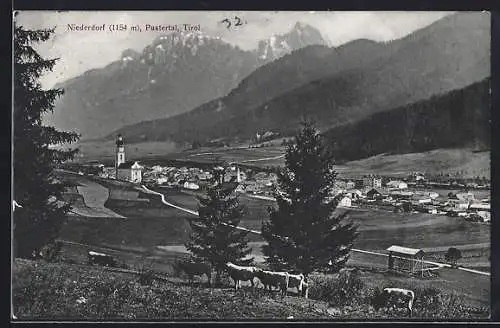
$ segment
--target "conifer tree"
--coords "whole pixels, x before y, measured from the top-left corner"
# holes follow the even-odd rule
[[[39,254],[42,247],[54,239],[57,235],[66,213],[69,209],[69,205],[62,206],[57,202],[65,185],[53,177],[53,170],[56,165],[72,158],[77,150],[63,150],[53,146],[76,141],[79,137],[73,133],[57,131],[56,128],[42,125],[42,117],[44,113],[53,111],[55,99],[63,94],[63,90],[59,89],[43,90],[38,80],[43,72],[51,71],[57,59],[43,59],[32,46],[36,43],[47,41],[54,31],[53,29],[37,30],[27,30],[18,25],[14,32],[14,127],[14,183],[13,200],[22,207],[15,208],[13,221],[14,237],[14,256],[28,258],[35,254]]]
[[[263,224],[262,229],[263,236],[268,243],[262,247],[263,252],[271,266],[277,269],[294,270],[303,272],[306,276],[314,270],[318,270],[334,272],[343,267],[348,259],[350,250],[357,235],[357,227],[351,222],[346,222],[346,213],[338,215],[334,213],[340,198],[331,198],[331,193],[337,173],[333,170],[334,161],[331,153],[318,132],[311,123],[305,122],[300,132],[286,148],[285,167],[278,175],[278,187],[275,193],[277,207],[269,209],[270,221]]]
[[[224,268],[224,264],[228,262],[232,262],[236,264],[246,265],[252,262],[254,258],[247,258],[251,251],[247,244],[247,238],[248,231],[236,229],[244,213],[244,206],[240,204],[237,196],[234,191],[237,186],[235,182],[224,183],[224,169],[213,170],[213,177],[211,180],[211,184],[207,189],[206,196],[199,196],[199,208],[198,206],[199,217],[190,220],[190,225],[192,230],[190,239],[186,244],[186,248],[191,251],[196,259],[210,262],[212,266],[216,271],[216,283],[220,283],[220,275]]]

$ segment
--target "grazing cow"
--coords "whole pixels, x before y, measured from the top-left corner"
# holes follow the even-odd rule
[[[413,316],[412,315],[412,308],[415,297],[415,295],[413,291],[407,289],[395,288],[384,288],[382,293],[374,303],[375,310],[377,311],[381,308],[386,306],[390,304],[394,305],[402,301],[406,304],[406,309],[407,307],[409,317]]]
[[[303,295],[303,291],[307,293],[307,283],[305,281],[305,276],[302,274],[290,274],[289,272],[289,280],[288,287],[291,288],[297,288],[298,293],[299,295]],[[306,295],[306,299],[307,298],[307,294]]]
[[[281,290],[281,294],[285,295],[289,286],[289,277],[290,275],[286,272],[275,272],[258,269],[256,275],[264,286],[264,289],[269,288],[267,289],[272,290],[272,287],[276,287]]]
[[[253,288],[254,286],[254,282],[253,280],[256,275],[256,272],[259,270],[255,267],[251,267],[239,266],[229,262],[230,263],[226,263],[226,268],[230,276],[235,282],[235,290],[242,287],[241,286],[241,281],[250,281]]]
[[[183,272],[187,274],[190,282],[194,281],[193,280],[195,275],[200,277],[205,274],[208,279],[208,285],[211,286],[211,279],[212,269],[210,264],[201,262],[195,262],[191,261],[187,262],[179,261],[174,264],[174,270],[178,273]]]
[[[111,256],[103,253],[99,253],[91,251],[89,251],[88,254],[88,263],[91,265],[96,264],[100,264],[106,266],[116,266],[116,260]]]

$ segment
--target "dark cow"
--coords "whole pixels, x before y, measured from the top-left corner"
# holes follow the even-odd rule
[[[276,272],[257,269],[255,275],[261,282],[264,286],[264,289],[272,290],[272,287],[277,287],[281,291],[282,295],[286,295],[287,290],[289,285],[289,274],[286,272]]]
[[[211,286],[211,280],[212,268],[210,264],[202,262],[188,261],[179,261],[174,264],[174,270],[178,273],[183,272],[188,275],[188,280],[189,278],[190,283],[194,281],[194,276],[200,276],[206,275],[207,277],[209,286]]]
[[[376,297],[373,302],[373,305],[376,311],[383,307],[394,306],[401,303],[404,303],[406,308],[408,311],[408,316],[411,317],[412,315],[412,309],[415,297],[415,295],[413,291],[407,289],[397,288],[384,288],[381,294]]]
[[[88,255],[88,263],[91,265],[95,264],[99,264],[105,266],[109,266],[113,267],[117,265],[117,263],[115,259],[111,256],[103,253],[94,252],[89,250]]]

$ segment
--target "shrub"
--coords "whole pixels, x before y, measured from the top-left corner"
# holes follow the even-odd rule
[[[138,276],[137,280],[141,285],[145,286],[149,286],[152,285],[155,280],[155,272],[152,268],[152,262],[150,261],[146,261],[146,259],[142,259],[141,263],[137,266]]]
[[[338,274],[337,277],[331,276],[319,275],[311,277],[311,285],[309,288],[309,292],[310,298],[328,302],[331,306],[339,306],[361,304],[365,301],[365,296],[363,292],[366,287],[356,271],[349,271],[345,270]]]
[[[49,262],[55,262],[59,260],[59,257],[61,253],[62,247],[62,243],[58,241],[54,241],[49,243],[43,247],[42,246],[41,253],[42,258]]]
[[[446,253],[445,255],[445,259],[447,262],[452,264],[452,266],[456,267],[457,265],[457,261],[462,258],[462,255],[460,250],[454,247],[450,247]]]

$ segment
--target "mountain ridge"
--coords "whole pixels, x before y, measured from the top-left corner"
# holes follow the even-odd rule
[[[287,50],[268,58],[260,58],[257,50],[243,50],[226,42],[222,39],[201,33],[172,33],[158,36],[140,52],[126,48],[119,59],[99,68],[91,69],[78,76],[58,84],[54,87],[65,89],[65,95],[57,100],[54,113],[44,117],[44,121],[61,129],[71,131],[77,130],[84,139],[91,137],[101,137],[124,125],[136,123],[145,120],[169,117],[190,110],[211,100],[225,95],[254,70],[267,62],[286,54]],[[322,39],[306,40],[300,41],[306,43],[326,42]],[[278,37],[285,39],[297,31],[293,30]],[[301,45],[290,42],[292,48]]]
[[[310,47],[299,50],[261,67],[247,77],[225,97],[213,100],[191,111],[168,119],[151,122],[142,122],[134,126],[128,126],[111,133],[107,138],[113,138],[116,133],[121,133],[131,142],[168,139],[178,142],[206,141],[223,137],[234,138],[250,138],[258,131],[276,131],[283,135],[294,134],[303,117],[309,117],[321,123],[321,128],[326,129],[361,119],[374,113],[402,106],[475,83],[489,76],[489,22],[479,13],[459,13],[444,18],[401,39],[381,43],[356,40],[331,50],[319,47]],[[315,66],[303,65],[306,69],[287,76],[286,59],[295,59],[288,67],[292,67],[303,59],[298,55],[306,53],[319,48],[328,59]],[[329,59],[354,45],[356,51],[348,52],[339,63]],[[280,84],[280,79],[283,75],[283,86],[271,91],[275,94],[269,97],[265,94]],[[309,74],[305,80],[313,79],[307,83],[299,77],[302,72]],[[369,50],[359,51],[358,44],[363,44]],[[251,84],[262,87],[252,91]],[[235,103],[234,109],[230,107],[231,100]],[[239,94],[244,96],[240,99],[234,99]],[[309,56],[317,60],[322,56]],[[275,73],[284,67],[282,74]],[[333,73],[329,77],[320,75]]]

